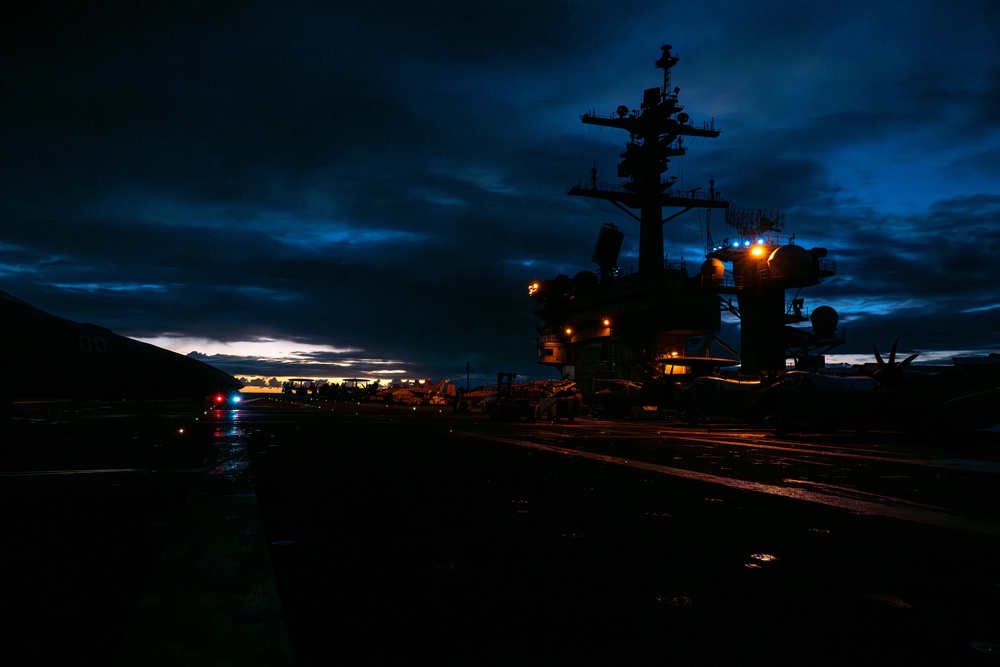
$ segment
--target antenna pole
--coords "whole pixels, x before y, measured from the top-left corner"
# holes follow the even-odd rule
[[[710,207],[706,209],[706,250],[714,245],[711,233],[711,209]],[[709,180],[710,188],[709,192],[710,194],[710,198],[713,202],[715,199],[714,178]]]

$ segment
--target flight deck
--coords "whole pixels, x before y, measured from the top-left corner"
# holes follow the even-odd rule
[[[113,449],[88,469],[6,470],[0,481],[4,496],[6,617],[16,619],[5,646],[13,656],[123,664],[388,664],[421,659],[440,664],[842,664],[859,661],[991,664],[1000,645],[1000,506],[994,501],[1000,454],[993,434],[957,442],[927,441],[896,433],[833,433],[787,436],[720,423],[692,427],[668,421],[505,422],[431,406],[291,402],[270,396],[203,418],[204,456],[199,467],[117,466]]]

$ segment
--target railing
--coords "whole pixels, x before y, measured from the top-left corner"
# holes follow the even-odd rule
[[[670,182],[660,179],[662,194],[679,199],[689,199],[693,201],[724,201],[718,192],[705,192],[698,190],[675,190],[670,187]],[[567,194],[583,191],[607,192],[616,194],[621,193],[633,195],[634,191],[627,188],[623,185],[604,183],[592,183],[586,186],[581,182],[567,190]]]
[[[727,272],[720,278],[712,278],[711,282],[712,286],[730,288],[743,288],[744,280],[742,276],[735,276]]]
[[[678,260],[664,258],[663,263],[663,269],[680,270],[686,270],[686,261],[682,259]],[[618,267],[618,276],[620,277],[635,274],[639,270],[637,264],[626,268]]]
[[[785,302],[785,308],[784,312],[787,316],[793,314],[808,319],[809,315],[809,309],[800,301],[797,305],[794,300],[791,302]]]
[[[576,186],[570,187],[566,194],[572,194],[574,191],[585,190],[599,191],[616,193],[625,191],[620,185],[603,183],[593,183],[586,187],[581,182]]]
[[[724,250],[736,250],[757,245],[774,248],[784,245],[794,245],[794,237],[786,236],[771,232],[768,232],[757,235],[745,236],[739,236],[735,238],[725,237],[722,241],[705,246],[706,255]]]
[[[668,187],[663,190],[666,195],[682,199],[687,199],[709,201],[724,201],[718,192],[704,192],[699,189],[693,190],[684,190],[675,192],[672,188]],[[663,180],[661,183],[665,183]]]

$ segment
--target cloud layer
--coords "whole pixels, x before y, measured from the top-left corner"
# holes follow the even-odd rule
[[[602,179],[611,180],[626,135],[581,124],[580,113],[638,106],[642,89],[662,83],[653,63],[665,41],[682,57],[672,77],[694,122],[713,120],[724,132],[718,140],[694,141],[669,170],[691,188],[709,181],[737,204],[781,209],[800,244],[828,246],[839,275],[805,294],[810,305],[832,304],[848,327],[848,352],[865,352],[900,335],[905,349],[1000,350],[1000,309],[996,295],[1000,199],[1000,5],[985,1],[921,3],[902,12],[894,3],[842,2],[826,8],[794,2],[732,3],[462,2],[398,3],[103,3],[100,11],[73,3],[33,3],[14,12],[1,43],[0,155],[0,288],[58,315],[93,322],[142,339],[196,338],[232,346],[208,357],[235,374],[300,374],[342,361],[358,375],[388,369],[419,377],[462,376],[466,363],[487,376],[503,369],[543,378],[552,372],[534,363],[534,319],[525,286],[532,280],[586,269],[599,225],[612,220],[628,234],[622,257],[634,256],[638,233],[632,221],[612,207],[564,195],[596,162]],[[692,213],[670,224],[667,253],[700,264],[705,222]],[[254,354],[240,342],[294,341],[308,356],[298,359]]]

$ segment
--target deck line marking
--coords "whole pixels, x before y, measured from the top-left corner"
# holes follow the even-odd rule
[[[528,441],[463,431],[454,432],[464,436],[548,452],[574,456],[727,487],[745,491],[761,493],[851,510],[855,512],[881,516],[986,535],[1000,535],[1000,523],[961,516],[936,508],[894,499],[895,504],[891,505],[805,490],[800,488],[786,487],[731,478],[658,464],[543,444]]]

